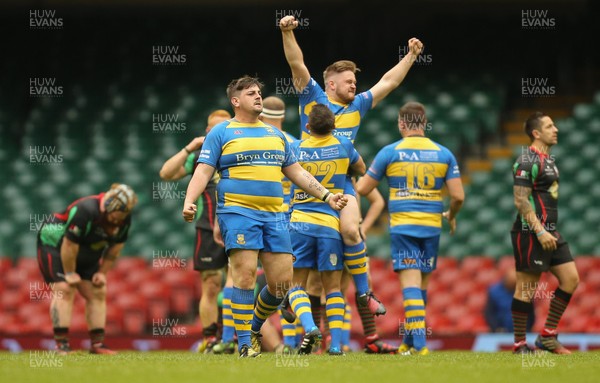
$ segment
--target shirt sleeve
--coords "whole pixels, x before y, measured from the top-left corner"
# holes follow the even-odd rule
[[[316,99],[318,95],[324,92],[318,83],[311,77],[306,86],[302,91],[298,92],[301,109],[305,105]]]
[[[296,146],[295,143],[291,144],[283,137],[283,134],[282,137],[284,144],[284,160],[282,164],[282,168],[288,167],[288,166],[292,165],[297,162],[297,158],[294,152],[293,148]]]
[[[207,164],[217,169],[218,169],[218,164],[222,151],[222,139],[225,129],[225,125],[214,127],[206,137],[199,154],[197,162]]]
[[[78,206],[73,206],[69,212],[69,217],[67,221],[65,233],[65,237],[71,241],[75,243],[79,244],[81,240],[86,234],[88,224],[92,225],[91,224],[91,215],[87,210],[82,207]]]
[[[533,188],[533,185],[537,171],[537,165],[531,161],[524,161],[523,158],[518,158],[513,167],[513,181],[515,186],[522,186],[534,189]]]
[[[390,160],[390,154],[394,151],[389,147],[385,147],[379,151],[368,170],[367,169],[367,174],[379,182],[385,175],[388,164]]]
[[[448,158],[448,168],[447,170],[445,179],[447,180],[457,178],[461,177],[460,176],[460,170],[455,157],[450,151],[446,149],[446,151]]]
[[[373,98],[371,91],[369,90],[370,91],[363,92],[359,94],[356,98],[357,100],[357,104],[359,111],[361,117],[364,117],[367,112],[372,108]]]
[[[185,170],[187,175],[192,174],[198,161],[199,152],[193,152],[195,153],[190,153],[186,158],[186,160],[184,164],[184,168]]]

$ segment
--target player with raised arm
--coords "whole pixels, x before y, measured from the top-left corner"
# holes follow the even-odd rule
[[[429,353],[426,346],[425,307],[427,299],[427,287],[430,275],[435,270],[443,216],[449,221],[451,235],[456,227],[456,217],[464,201],[464,194],[459,169],[454,156],[448,149],[426,137],[425,130],[427,122],[424,105],[411,101],[399,109],[398,124],[402,139],[383,148],[376,156],[366,175],[358,181],[356,189],[362,195],[367,195],[386,176],[389,188],[390,233],[392,242],[392,257],[394,269],[398,273],[403,295],[406,321],[404,325],[405,334],[399,352],[404,355],[416,354],[425,355]],[[450,209],[443,213],[442,190],[445,183],[450,195]]]
[[[182,214],[187,223],[193,220],[197,209],[195,203],[217,169],[221,177],[217,187],[217,216],[233,276],[232,311],[237,334],[240,357],[255,357],[260,355],[260,328],[268,316],[277,309],[291,283],[293,269],[292,262],[292,250],[288,228],[279,224],[285,220],[283,206],[282,173],[310,194],[325,201],[335,210],[343,209],[347,201],[341,193],[333,194],[319,183],[297,163],[283,134],[257,119],[263,109],[261,92],[262,84],[255,78],[245,76],[231,81],[227,89],[227,94],[235,113],[234,119],[216,125],[207,136],[200,154],[195,172],[188,186]],[[254,288],[256,280],[256,271],[259,257],[269,284],[260,292],[254,307]]]
[[[113,184],[108,192],[81,198],[70,204],[64,212],[54,214],[51,219],[42,226],[38,234],[37,245],[37,256],[40,269],[46,283],[50,284],[53,292],[50,311],[57,353],[63,355],[71,353],[68,336],[75,293],[79,292],[86,302],[86,317],[91,343],[90,353],[111,355],[116,353],[104,344],[106,318],[107,273],[111,268],[123,249],[131,224],[131,211],[137,203],[137,196],[131,188],[124,184]]]
[[[303,54],[295,38],[293,30],[298,27],[298,21],[292,16],[285,16],[280,21],[285,57],[291,69],[293,84],[299,96],[302,135],[302,139],[309,135],[305,127],[311,108],[318,103],[327,105],[335,115],[335,135],[345,137],[354,142],[363,117],[391,92],[399,86],[423,48],[423,44],[417,38],[411,38],[408,43],[409,51],[402,60],[387,72],[383,76],[370,90],[356,95],[356,73],[358,69],[354,62],[347,60],[338,61],[327,67],[323,74],[325,89],[321,88],[313,78],[304,62]],[[397,349],[383,343],[378,337],[372,316],[385,314],[385,308],[369,289],[368,272],[368,261],[364,242],[361,237],[359,228],[360,212],[353,185],[349,177],[344,194],[348,201],[348,206],[341,214],[340,219],[341,231],[344,244],[344,262],[355,282],[359,312],[363,325],[365,340],[365,351],[372,353],[394,353]]]
[[[551,118],[544,113],[536,112],[525,121],[525,131],[531,140],[531,146],[518,158],[513,167],[514,189],[514,202],[518,212],[511,234],[516,268],[516,287],[511,309],[514,329],[514,353],[529,353],[533,351],[526,343],[526,327],[529,314],[532,310],[532,298],[535,294],[541,273],[549,271],[558,279],[559,285],[554,292],[546,322],[542,331],[535,341],[536,348],[559,354],[571,354],[557,339],[557,326],[579,282],[579,276],[567,242],[557,230],[559,174],[554,158],[550,153],[550,148],[558,143],[558,129]]]

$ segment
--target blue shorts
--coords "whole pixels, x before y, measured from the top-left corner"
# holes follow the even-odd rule
[[[305,268],[316,269],[319,271],[338,271],[343,269],[343,263],[342,259],[343,253],[343,243],[341,239],[326,238],[320,237],[315,237],[307,235],[291,230],[290,235],[294,252],[294,268]]]
[[[225,249],[228,255],[231,249],[248,249],[257,250],[265,252],[286,253],[292,253],[292,249],[289,232],[289,225],[288,221],[262,222],[239,214],[231,213],[222,213],[217,215],[220,228],[225,245]]]
[[[424,238],[415,237],[398,234],[391,234],[392,246],[392,258],[394,271],[410,269],[416,269],[425,273],[429,273],[436,269],[438,248],[439,248],[439,236]]]
[[[356,193],[354,187],[351,176],[347,175],[346,177],[343,194],[349,194],[355,197],[356,197]]]

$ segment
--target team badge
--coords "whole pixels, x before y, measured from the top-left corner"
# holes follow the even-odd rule
[[[237,234],[237,244],[242,245],[246,245],[245,238],[244,234]]]
[[[337,254],[333,253],[329,254],[330,262],[332,265],[332,266],[336,266],[338,261],[338,257]]]

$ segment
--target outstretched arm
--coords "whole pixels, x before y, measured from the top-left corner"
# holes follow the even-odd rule
[[[302,51],[295,38],[293,30],[298,26],[298,21],[292,16],[286,16],[280,20],[280,28],[282,32],[283,46],[286,59],[292,71],[293,83],[295,89],[299,92],[303,90],[310,80],[311,76],[304,62]]]
[[[386,73],[383,76],[378,83],[373,86],[370,90],[373,97],[372,107],[373,107],[387,96],[392,91],[398,87],[402,82],[423,48],[422,42],[416,38],[411,38],[408,43],[409,51],[407,55],[397,64]]]

